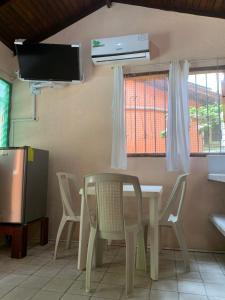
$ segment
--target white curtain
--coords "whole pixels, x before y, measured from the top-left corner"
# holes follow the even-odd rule
[[[124,92],[124,86],[123,71],[122,66],[114,66],[114,85],[113,89],[112,110],[112,143],[111,164],[111,168],[120,169],[126,169],[127,167],[126,139],[125,122],[125,115]]]
[[[169,83],[168,106],[168,114],[167,137],[167,149],[166,153],[167,163],[167,170],[172,171],[177,170],[185,172],[189,172],[189,124],[188,85],[189,63],[186,61],[182,62],[174,61],[170,63],[169,78]]]

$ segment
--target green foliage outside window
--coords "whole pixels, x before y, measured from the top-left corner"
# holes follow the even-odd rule
[[[222,104],[219,105],[215,103],[212,104],[204,105],[197,108],[195,107],[190,107],[189,110],[190,118],[193,119],[198,120],[198,129],[200,133],[204,133],[209,128],[213,128],[223,122],[223,108]]]
[[[223,106],[222,104],[218,105],[217,103],[213,103],[213,104],[204,105],[196,108],[197,107],[193,106],[189,107],[189,115],[191,120],[198,120],[198,130],[200,134],[207,134],[208,130],[211,129],[218,128],[218,124],[219,126],[223,122]],[[165,139],[166,135],[166,130],[164,130],[160,132],[160,137]]]
[[[0,147],[6,147],[8,146],[9,138],[9,112],[10,106],[11,88],[11,84],[2,79],[0,79]]]

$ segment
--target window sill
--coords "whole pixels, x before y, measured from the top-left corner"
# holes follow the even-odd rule
[[[156,154],[152,153],[129,153],[128,152],[127,157],[151,157],[155,158],[166,157],[165,153],[154,153]],[[210,153],[192,153],[191,152],[190,157],[206,157],[208,155],[225,155],[225,153],[214,153],[208,152]]]

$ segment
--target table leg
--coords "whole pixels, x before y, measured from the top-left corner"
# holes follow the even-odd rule
[[[20,225],[22,226],[17,226],[13,229],[12,238],[12,242],[11,257],[14,258],[21,258],[26,256],[27,252],[27,225]]]
[[[150,199],[149,211],[150,221],[150,277],[154,280],[158,280],[158,267],[159,263],[158,254],[159,249],[158,230],[158,200],[155,196]]]
[[[42,246],[47,244],[48,242],[48,219],[49,218],[45,217],[41,219],[41,223],[40,236],[40,245],[42,245]]]
[[[86,268],[86,261],[88,244],[90,229],[90,227],[88,219],[88,214],[86,205],[85,201],[84,196],[82,193],[81,202],[81,213],[80,220],[79,239],[78,258],[78,263],[77,268],[80,270],[82,270]]]

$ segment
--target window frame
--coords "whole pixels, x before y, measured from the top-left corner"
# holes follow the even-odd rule
[[[8,110],[8,123],[7,138],[6,146],[4,147],[0,147],[1,149],[9,147],[9,142],[10,128],[11,118],[10,120],[11,110],[11,106],[12,90],[12,83],[5,79],[0,76],[0,80],[8,84],[9,88],[9,95]]]
[[[225,65],[221,65],[219,66],[199,67],[194,67],[189,69],[189,74],[193,73],[192,72],[196,73],[200,73],[205,71],[206,73],[222,71],[225,73]],[[124,74],[124,78],[130,78],[139,76],[154,75],[158,75],[162,74],[170,76],[169,75],[169,70],[163,70],[165,71],[160,71],[136,73],[132,73]],[[146,157],[159,158],[166,157],[166,152],[164,153],[127,153],[127,157]],[[225,155],[225,152],[195,152],[191,152],[189,157],[205,157],[208,155]]]

